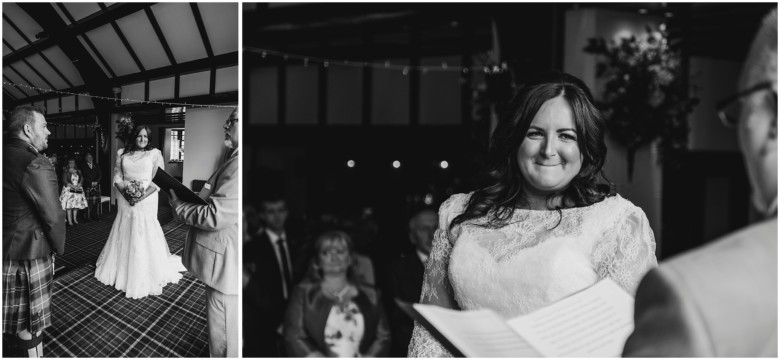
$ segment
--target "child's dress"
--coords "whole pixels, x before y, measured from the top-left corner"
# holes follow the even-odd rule
[[[87,208],[87,201],[82,187],[78,186],[74,188],[67,185],[63,187],[60,197],[61,206],[62,206],[64,210],[73,209],[83,209]]]

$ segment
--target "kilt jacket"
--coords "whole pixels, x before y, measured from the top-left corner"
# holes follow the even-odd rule
[[[64,253],[65,239],[65,214],[60,204],[57,177],[55,170],[50,161],[36,150],[30,143],[15,137],[9,136],[4,139],[3,158],[3,260],[26,260],[42,258],[56,251],[60,255]]]

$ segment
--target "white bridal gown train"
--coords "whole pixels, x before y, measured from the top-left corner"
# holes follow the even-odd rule
[[[132,206],[121,196],[117,197],[118,212],[111,229],[109,237],[97,261],[95,276],[102,284],[110,285],[126,293],[126,297],[137,299],[150,295],[160,295],[164,286],[170,283],[175,283],[183,277],[178,271],[186,271],[179,256],[171,254],[160,224],[157,219],[159,193],[155,192],[142,201]],[[119,150],[118,157],[114,171],[114,181],[121,179],[122,181],[139,180],[146,188],[151,182],[153,170],[164,165],[162,155],[159,150],[153,149],[148,151],[135,151],[123,156],[123,150]]]

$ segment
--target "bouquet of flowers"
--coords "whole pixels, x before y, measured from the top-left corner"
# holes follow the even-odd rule
[[[128,182],[128,183],[125,189],[125,193],[131,198],[136,200],[141,198],[145,194],[145,190],[142,184],[139,180],[132,180]]]

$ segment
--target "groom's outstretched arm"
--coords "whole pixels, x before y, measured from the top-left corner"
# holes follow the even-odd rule
[[[230,227],[237,227],[239,219],[238,170],[238,160],[233,160],[227,166],[222,173],[215,180],[214,189],[207,200],[208,205],[199,205],[186,202],[174,197],[170,197],[170,203],[176,218],[189,225],[194,226],[200,229],[210,231],[218,231]]]

